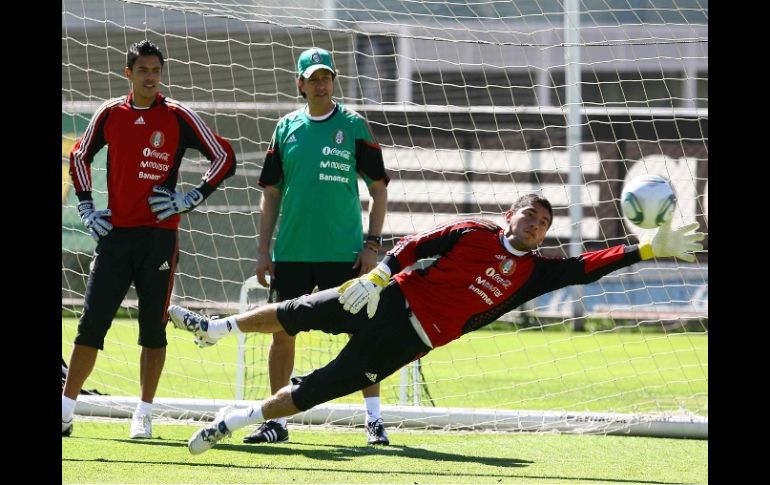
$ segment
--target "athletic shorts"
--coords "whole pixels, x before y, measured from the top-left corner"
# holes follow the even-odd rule
[[[353,278],[358,277],[360,272],[359,268],[353,268],[354,261],[349,262],[274,262],[274,276],[271,280],[268,301],[277,302],[295,298],[312,292],[316,286],[321,290],[336,287]]]
[[[373,318],[369,319],[365,308],[354,315],[344,309],[338,300],[339,294],[336,288],[329,289],[283,302],[278,308],[277,315],[280,322],[289,335],[296,335],[299,331],[319,330],[332,334],[349,333],[352,337],[334,360],[305,376],[291,379],[296,384],[291,393],[295,406],[304,411],[317,405],[362,389],[382,380],[431,350],[420,339],[410,322],[405,299],[397,283],[392,281],[381,293],[377,311]]]
[[[143,227],[128,228],[115,228],[97,244],[86,288],[84,311],[79,323],[75,343],[103,349],[105,335],[131,284],[135,285],[138,299],[139,345],[150,348],[161,348],[167,345],[165,327],[168,319],[167,313],[178,256],[177,230]]]

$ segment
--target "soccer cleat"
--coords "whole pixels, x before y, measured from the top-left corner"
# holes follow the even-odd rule
[[[368,445],[389,445],[389,440],[386,432],[385,431],[383,420],[381,418],[366,424],[366,430],[368,438]]]
[[[201,348],[212,346],[219,340],[208,335],[207,331],[208,329],[209,319],[201,315],[176,305],[171,305],[168,309],[169,316],[174,326],[177,328],[191,332],[195,335],[194,342]]]
[[[219,441],[232,435],[231,431],[227,427],[224,421],[224,417],[228,408],[223,408],[217,414],[210,426],[202,428],[193,434],[188,443],[188,449],[191,454],[197,455],[209,450]]]
[[[196,336],[193,342],[200,348],[204,348],[212,346],[216,344],[218,340],[219,339],[213,339],[210,337],[202,337]]]
[[[251,434],[243,438],[243,443],[266,443],[287,442],[289,437],[288,429],[276,421],[268,420],[261,425],[258,429]]]
[[[134,414],[131,423],[129,437],[132,439],[152,438],[152,423],[150,415]]]
[[[71,435],[74,427],[72,418],[71,420],[64,422],[66,421],[62,420],[62,435],[63,437],[67,437]]]

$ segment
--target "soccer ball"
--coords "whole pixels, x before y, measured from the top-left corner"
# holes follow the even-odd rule
[[[671,186],[667,180],[657,175],[644,175],[633,179],[624,185],[621,196],[621,207],[624,215],[632,224],[645,229],[653,229],[667,222],[672,218],[676,203],[676,197]]]

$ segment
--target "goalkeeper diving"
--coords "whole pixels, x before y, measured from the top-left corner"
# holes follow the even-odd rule
[[[352,337],[334,360],[306,375],[292,379],[292,383],[249,408],[222,408],[212,423],[193,434],[188,443],[191,454],[203,453],[236,430],[265,420],[289,416],[379,382],[409,363],[446,344],[499,319],[502,315],[539,296],[570,285],[591,283],[616,270],[652,258],[674,257],[689,262],[696,261],[693,252],[702,250],[703,233],[697,231],[697,222],[674,230],[669,222],[659,228],[650,239],[635,245],[619,245],[569,258],[545,258],[536,253],[553,221],[551,202],[541,196],[530,194],[519,198],[504,215],[506,225],[502,227],[483,219],[467,218],[437,226],[429,230],[403,237],[373,270],[340,286],[278,303],[268,304],[234,316],[212,320],[175,305],[169,306],[169,315],[176,327],[192,332],[198,345],[206,347],[229,335],[252,332],[269,333],[284,331],[293,336],[302,331],[319,330],[332,334],[349,333]],[[423,258],[437,258],[428,268],[404,270]]]

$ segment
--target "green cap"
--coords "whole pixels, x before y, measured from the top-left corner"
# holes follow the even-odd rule
[[[319,48],[314,48],[303,51],[300,55],[297,64],[297,75],[306,79],[310,77],[312,73],[319,69],[327,69],[336,77],[336,73],[331,54],[326,50]]]

